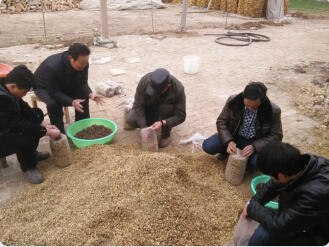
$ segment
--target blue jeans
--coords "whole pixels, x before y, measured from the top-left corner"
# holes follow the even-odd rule
[[[248,243],[248,246],[313,246],[318,244],[314,243],[311,236],[304,232],[296,236],[290,237],[292,238],[282,239],[276,238],[272,236],[260,225],[254,232]]]
[[[220,153],[227,154],[226,149],[227,151],[227,145],[223,145],[218,135],[216,134],[215,134],[203,142],[203,150],[207,153],[213,155]],[[254,153],[249,158],[247,166],[246,171],[251,172],[255,171],[253,170],[258,170],[257,167],[256,163],[257,159],[257,155],[258,154]],[[253,142],[249,140],[237,139],[235,143],[236,143],[238,148],[242,150],[244,148],[252,143]]]

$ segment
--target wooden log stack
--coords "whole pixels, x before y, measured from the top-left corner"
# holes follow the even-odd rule
[[[83,0],[6,0],[2,0],[0,4],[0,14],[11,14],[25,12],[31,12],[42,11],[42,1],[44,6],[44,11],[50,12],[53,11],[58,11],[67,10],[75,8],[80,8],[80,2]]]

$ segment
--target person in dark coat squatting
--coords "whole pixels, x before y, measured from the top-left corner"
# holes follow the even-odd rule
[[[161,68],[147,74],[141,79],[137,87],[133,107],[127,118],[128,125],[135,128],[144,128],[150,125],[152,130],[161,130],[161,138],[159,142],[159,147],[164,148],[168,146],[170,141],[170,133],[172,128],[184,122],[186,117],[186,98],[183,86],[180,81],[173,76],[165,69]],[[142,138],[148,138],[142,135]]]
[[[35,72],[36,80],[36,86],[35,93],[38,98],[46,104],[51,123],[57,126],[63,134],[65,134],[63,118],[63,106],[71,106],[75,108],[75,121],[81,120],[90,117],[89,108],[89,99],[94,100],[98,105],[103,103],[103,97],[93,94],[88,84],[88,73],[89,65],[88,63],[90,52],[89,48],[85,45],[76,43],[69,47],[68,51],[50,56],[42,62]]]
[[[252,197],[249,203],[243,210],[243,218],[246,220],[255,220],[261,225],[255,230],[248,243],[249,246],[306,246],[327,245],[329,242],[329,159],[312,154],[305,154],[301,155],[298,149],[286,143],[273,142],[265,146],[258,155],[257,164],[260,171],[272,178],[257,191],[256,195]],[[264,207],[264,205],[277,196],[279,196],[279,204],[278,213]]]
[[[46,135],[55,138],[60,138],[60,131],[56,126],[50,125],[43,121],[44,115],[41,109],[37,108],[32,108],[22,99],[35,85],[35,79],[32,72],[24,65],[16,66],[5,78],[0,78],[0,157],[4,157],[16,153],[21,168],[27,178],[28,181],[32,183],[41,183],[44,179],[36,167],[38,161],[40,161],[50,157],[49,152],[36,152],[40,138]]]
[[[267,90],[266,86],[262,83],[258,82],[252,82],[247,85],[242,93],[230,96],[220,114],[216,123],[218,133],[205,140],[203,144],[203,150],[207,153],[213,155],[219,153],[218,159],[225,159],[228,154],[236,154],[238,147],[242,152],[242,156],[249,157],[246,169],[249,172],[253,172],[256,168],[257,153],[268,143],[272,141],[280,142],[283,136],[281,118],[281,109],[275,104],[269,100],[266,94]]]

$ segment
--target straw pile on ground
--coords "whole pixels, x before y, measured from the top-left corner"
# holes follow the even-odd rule
[[[230,13],[236,13],[240,15],[256,18],[266,17],[266,13],[268,0],[212,0],[211,4],[210,9],[214,10],[227,11]],[[203,7],[208,6],[210,0],[188,0],[188,5],[195,5],[199,7]],[[161,0],[165,3],[183,3],[183,0]],[[284,0],[284,14],[287,14],[289,4],[289,0]]]
[[[24,192],[0,211],[0,222],[1,242],[6,245],[59,245],[63,246],[78,245],[151,245],[221,245],[231,239],[236,224],[240,213],[247,199],[224,179],[224,165],[213,157],[203,153],[195,154],[169,154],[144,152],[140,151],[140,146],[117,144],[93,146],[74,151],[74,162],[69,166],[62,169],[58,168],[49,161],[42,163],[40,169],[45,178],[44,184],[32,185]]]
[[[238,12],[236,12],[240,15],[256,18],[258,18],[263,17],[264,13],[264,8],[265,0],[240,0],[238,4]]]

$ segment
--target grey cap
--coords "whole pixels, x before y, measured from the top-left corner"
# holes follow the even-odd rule
[[[147,94],[154,97],[161,95],[161,94],[165,88],[167,88],[171,81],[171,77],[170,73],[166,69],[160,68],[153,71],[151,77],[151,81],[148,85],[146,89]]]

